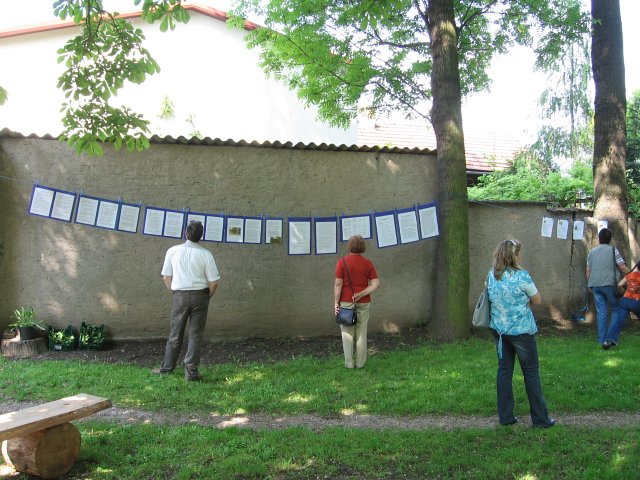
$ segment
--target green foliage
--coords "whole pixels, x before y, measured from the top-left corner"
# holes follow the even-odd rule
[[[187,23],[190,19],[188,11],[184,9],[181,4],[182,0],[167,0],[163,1],[151,0],[133,0],[136,6],[143,2],[142,10],[144,19],[149,23],[153,23],[160,19],[160,31],[165,32],[169,29],[174,30],[177,23]]]
[[[79,335],[79,348],[82,349],[86,348],[93,349],[100,349],[103,347],[105,339],[105,329],[104,324],[97,325],[93,325],[82,322]]]
[[[640,184],[640,90],[634,92],[627,104],[627,146],[626,167],[630,188],[629,192],[630,196],[637,196],[638,184]],[[631,188],[635,188],[636,192],[632,194]],[[636,218],[638,218],[638,212],[636,211]]]
[[[552,170],[536,156],[526,152],[521,152],[516,158],[508,169],[496,171],[480,177],[478,186],[468,188],[469,199],[476,200],[513,200],[546,201],[558,206],[574,206],[577,192],[581,191],[590,196],[593,192],[592,168],[589,164],[582,162],[576,162],[566,176]]]
[[[70,325],[63,329],[58,329],[51,327],[49,328],[48,337],[48,341],[49,349],[54,350],[59,350],[68,351],[74,348],[76,339],[71,325]]]
[[[565,0],[568,14],[567,22],[576,22],[584,27],[565,38],[558,38],[553,44],[553,48],[546,50],[536,63],[536,68],[548,73],[547,87],[540,98],[539,104],[542,110],[541,115],[544,123],[538,134],[538,138],[531,149],[546,162],[551,165],[561,161],[566,164],[575,161],[591,161],[593,154],[593,102],[591,85],[592,80],[590,50],[591,34],[583,24],[586,13],[581,11],[582,6],[580,0]]]
[[[551,125],[547,124],[542,126],[538,132],[536,140],[531,147],[531,151],[541,158],[545,163],[551,166],[555,166],[559,163],[588,162],[592,162],[593,152],[593,121],[591,116],[587,122],[582,122],[573,129],[563,126]]]
[[[16,321],[8,326],[10,327],[19,328],[24,328],[31,327],[36,328],[44,331],[46,327],[42,321],[36,319],[36,315],[33,307],[21,307],[15,310],[13,315],[10,317],[15,319]]]
[[[65,93],[66,103],[62,105],[64,132],[61,139],[76,147],[77,152],[97,156],[103,155],[102,142],[112,142],[117,150],[125,145],[129,151],[148,149],[149,122],[140,115],[125,107],[119,108],[113,107],[109,102],[127,82],[141,84],[147,77],[160,71],[160,67],[142,45],[144,38],[143,32],[125,20],[103,10],[101,0],[56,0],[53,5],[54,13],[63,20],[69,18],[82,27],[81,33],[67,42],[65,46],[58,50],[58,63],[65,63],[66,69],[59,79],[58,86]],[[179,0],[166,0],[160,1],[144,0],[142,16],[149,22],[159,20],[161,31],[175,28],[175,22],[187,22],[189,18],[188,12],[181,6]],[[137,6],[143,0],[134,0]]]
[[[187,117],[186,121],[191,125],[192,131],[190,135],[197,138],[201,139],[203,138],[201,132],[197,129],[196,124],[195,115],[191,113]]]
[[[633,180],[629,171],[627,173],[627,191],[629,198],[629,212],[635,219],[640,219],[640,186],[637,181]]]
[[[241,19],[250,12],[264,19],[266,27],[252,31],[247,38],[250,48],[261,47],[261,65],[266,72],[285,82],[305,100],[318,106],[320,118],[340,126],[347,125],[357,114],[360,108],[372,113],[403,111],[409,116],[429,118],[429,105],[424,102],[431,98],[431,71],[432,61],[430,57],[428,1],[394,0],[355,2],[349,0],[327,1],[276,0],[267,2],[256,0],[239,0],[234,23],[241,26]],[[559,48],[557,44],[565,41],[567,36],[586,29],[587,18],[564,0],[543,1],[519,0],[471,1],[453,1],[457,26],[459,62],[462,95],[485,89],[491,84],[486,70],[496,54],[505,52],[514,43],[537,46],[541,56]],[[558,29],[563,26],[561,36]]]
[[[8,97],[8,94],[6,90],[1,85],[0,87],[0,105],[3,105],[6,101]]]
[[[174,116],[175,108],[173,103],[169,96],[165,95],[161,103],[160,114],[159,112],[158,117],[162,119],[166,119],[170,118]]]

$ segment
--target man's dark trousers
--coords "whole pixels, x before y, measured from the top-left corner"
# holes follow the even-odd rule
[[[173,292],[173,302],[171,316],[171,327],[165,351],[165,355],[160,370],[164,372],[170,372],[175,368],[182,346],[186,324],[189,319],[189,334],[187,351],[184,358],[185,374],[186,378],[198,376],[202,336],[206,323],[210,298],[207,289],[202,290],[178,291]]]

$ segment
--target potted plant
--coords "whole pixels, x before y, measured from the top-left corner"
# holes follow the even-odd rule
[[[21,307],[15,310],[11,318],[17,319],[16,321],[8,326],[18,330],[20,339],[22,341],[37,338],[37,334],[36,330],[40,330],[45,331],[46,329],[45,325],[41,321],[37,320],[33,307]]]
[[[78,348],[83,349],[101,350],[104,345],[105,337],[104,324],[97,325],[93,325],[82,322],[80,329]]]
[[[70,325],[63,329],[57,329],[49,326],[48,338],[49,350],[66,351],[70,351],[74,349],[76,339],[73,331],[73,327]]]

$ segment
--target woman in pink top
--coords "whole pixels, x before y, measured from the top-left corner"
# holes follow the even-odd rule
[[[340,326],[346,368],[363,368],[367,358],[367,326],[369,318],[370,294],[377,290],[380,284],[376,270],[371,261],[362,255],[366,250],[364,239],[359,235],[355,235],[349,238],[347,245],[348,255],[340,259],[336,264],[334,290],[334,310],[337,315],[340,305],[351,307],[355,301],[358,320],[355,326]]]

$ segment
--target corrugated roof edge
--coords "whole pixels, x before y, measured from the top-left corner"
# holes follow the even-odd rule
[[[150,143],[157,144],[203,145],[212,146],[247,147],[260,148],[274,148],[317,151],[340,151],[363,152],[373,152],[424,155],[436,155],[435,150],[415,148],[408,148],[348,145],[343,144],[339,145],[323,143],[317,144],[313,143],[269,141],[262,142],[241,140],[237,141],[230,139],[225,140],[218,138],[213,139],[209,137],[200,139],[196,137],[187,138],[183,136],[178,137],[153,135],[150,139]],[[32,139],[57,140],[57,137],[50,134],[40,135],[33,133],[28,135],[5,128],[0,131],[0,138],[17,138]]]

